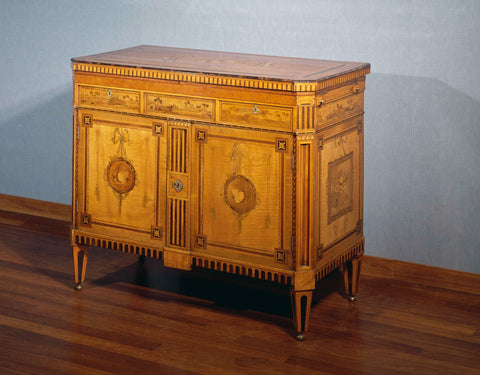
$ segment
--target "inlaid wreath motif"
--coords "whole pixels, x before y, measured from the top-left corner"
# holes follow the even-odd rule
[[[256,190],[254,184],[246,177],[242,175],[234,175],[227,180],[224,186],[224,198],[226,203],[238,214],[242,215],[247,213],[255,207],[256,203]]]
[[[109,184],[113,190],[120,194],[125,194],[132,190],[135,185],[135,170],[133,166],[127,161],[121,158],[113,158],[107,167],[107,179]]]
[[[126,146],[130,144],[130,137],[128,131],[129,130],[116,128],[111,140],[113,144],[118,144],[119,146],[117,153],[117,156],[112,157],[105,171],[108,184],[119,196],[120,200],[135,187],[136,179],[136,174],[135,169],[130,161],[127,160],[126,155]]]

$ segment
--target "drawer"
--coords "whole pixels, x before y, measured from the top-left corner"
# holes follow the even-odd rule
[[[79,86],[78,91],[78,102],[80,106],[87,107],[91,107],[115,110],[125,112],[140,113],[140,91],[124,90],[113,88],[105,87]]]
[[[353,94],[357,94],[363,92],[365,89],[365,79],[361,79],[359,80],[332,90],[327,90],[320,92],[316,99],[316,105],[319,106],[324,105],[336,100],[349,96]]]
[[[150,114],[157,115],[159,114],[183,117],[189,119],[194,119],[215,122],[215,100],[190,97],[186,97],[171,95],[151,93],[145,93],[145,113]]]
[[[282,130],[292,130],[293,114],[293,108],[276,106],[263,105],[252,103],[224,102],[220,102],[220,111],[219,122],[246,126],[247,127],[257,127]]]
[[[315,119],[316,123],[316,129],[321,128],[355,116],[363,113],[363,93],[359,93],[325,104],[323,104],[319,107],[317,106]]]

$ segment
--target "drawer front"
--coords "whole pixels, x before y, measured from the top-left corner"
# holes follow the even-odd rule
[[[78,100],[79,106],[101,108],[121,111],[126,112],[140,113],[140,92],[137,91],[123,90],[113,88],[103,87],[79,86]]]
[[[293,108],[285,107],[261,105],[253,103],[220,102],[220,116],[219,121],[222,123],[228,123],[250,127],[257,127],[282,130],[292,130],[293,114]]]
[[[363,108],[364,104],[363,97],[363,93],[351,95],[345,98],[322,105],[316,109],[316,128],[321,128],[355,116],[363,113]]]
[[[336,100],[349,96],[353,94],[357,94],[363,92],[365,89],[365,80],[364,78],[357,81],[341,87],[334,89],[322,91],[317,97],[317,105],[324,105]]]
[[[149,114],[158,115],[158,114],[165,115],[177,116],[190,119],[196,119],[206,121],[215,121],[215,100],[204,99],[188,97],[150,93],[145,93],[145,113]]]

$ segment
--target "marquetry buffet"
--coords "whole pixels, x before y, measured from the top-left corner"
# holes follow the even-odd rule
[[[81,290],[85,277],[89,247],[101,247],[161,259],[165,266],[186,270],[201,267],[284,284],[291,287],[293,318],[298,338],[302,339],[308,327],[311,299],[317,281],[338,268],[343,271],[347,296],[353,300],[357,290],[360,260],[364,251],[363,220],[363,126],[365,75],[369,73],[370,64],[241,54],[149,46],[137,47],[72,59],[74,78],[73,177],[73,210],[72,241],[76,289]]]

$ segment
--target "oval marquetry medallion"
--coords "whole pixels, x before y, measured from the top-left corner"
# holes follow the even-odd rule
[[[120,194],[125,194],[132,190],[135,185],[135,170],[131,163],[121,158],[117,158],[112,160],[109,164],[107,168],[107,176],[108,182],[114,191]]]
[[[246,214],[256,206],[256,190],[254,185],[247,177],[240,175],[234,175],[227,180],[224,186],[224,198],[226,202],[233,210],[239,214]]]

